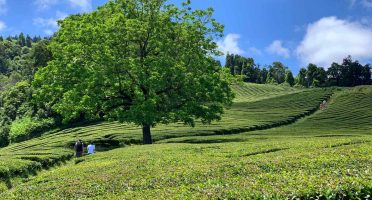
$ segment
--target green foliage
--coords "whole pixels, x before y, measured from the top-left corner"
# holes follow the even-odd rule
[[[234,75],[242,76],[244,82],[259,83],[266,83],[267,74],[267,70],[268,69],[264,68],[261,70],[259,65],[255,64],[254,59],[252,58],[246,58],[239,55],[229,54],[229,52],[226,56],[226,60],[225,67],[229,69],[231,74]]]
[[[284,66],[281,62],[273,62],[273,64],[269,66],[269,68],[266,83],[273,84],[280,84],[285,82],[285,76],[287,68],[288,67]]]
[[[291,71],[287,70],[286,72],[285,79],[285,83],[289,84],[289,86],[294,86],[295,82],[295,80]]]
[[[22,32],[19,36],[10,37],[6,40],[0,42],[0,74],[5,75],[9,77],[13,74],[17,73],[22,75],[22,80],[31,80],[38,67],[42,67],[46,65],[46,62],[51,59],[51,53],[47,49],[48,39],[42,40],[39,38],[35,38],[34,40],[27,34],[26,38]],[[14,82],[7,83],[11,86],[15,84]]]
[[[34,43],[28,35],[25,39],[23,33],[19,37],[11,38],[8,40],[0,42],[0,111],[0,124],[2,128],[0,131],[1,139],[0,146],[6,146],[9,142],[9,127],[13,120],[27,116],[34,116],[36,112],[41,110],[32,103],[32,91],[30,87],[29,80],[33,79],[33,74],[38,69],[33,67],[37,62],[38,57],[44,54],[49,54],[47,50],[41,52],[37,49],[41,46],[46,49],[46,42],[44,41]],[[28,138],[33,134],[24,133]],[[35,44],[35,48],[32,48],[32,44]],[[46,115],[42,116],[40,117],[47,117]],[[40,52],[37,54],[34,52]],[[44,59],[45,62],[48,59]]]
[[[47,48],[48,41],[37,37],[33,39],[28,35],[26,36],[22,33],[18,36],[9,36],[6,41],[0,39],[0,124],[2,127],[0,131],[0,135],[1,139],[0,146],[6,146],[9,142],[9,127],[13,120],[22,118],[26,116],[47,117],[52,116],[50,112],[44,112],[46,107],[37,107],[32,101],[32,91],[29,83],[33,78],[33,76],[39,67],[44,67],[51,58],[51,55]]]
[[[9,123],[17,118],[17,116],[22,116],[33,113],[32,112],[32,105],[30,105],[32,92],[30,86],[30,84],[26,81],[21,81],[23,82],[18,82],[16,85],[5,91],[1,94],[1,100],[2,98],[1,106],[2,108],[0,117],[2,118],[2,124],[6,124]]]
[[[344,59],[342,64],[333,63],[331,67],[327,71],[323,68],[311,63],[307,66],[307,69],[301,68],[295,79],[294,79],[291,71],[280,62],[275,62],[270,66],[268,72],[265,67],[261,70],[258,65],[255,64],[253,58],[245,58],[239,55],[227,54],[226,59],[225,67],[230,69],[231,75],[241,76],[244,82],[274,84],[281,84],[285,82],[291,86],[304,87],[316,87],[339,86],[352,86],[372,84],[371,79],[371,65],[367,64],[363,66],[357,61],[353,61],[350,56]],[[292,75],[291,77],[286,75]]]
[[[349,57],[348,57],[344,59],[342,64],[333,63],[331,67],[328,69],[327,73],[330,78],[328,80],[330,85],[337,86],[348,86],[350,87],[360,85],[371,84],[371,66],[368,64],[363,66],[357,61],[353,61],[350,55]]]
[[[12,122],[10,130],[10,140],[13,144],[13,142],[18,142],[30,139],[41,134],[42,133],[48,130],[55,125],[55,121],[52,119],[36,119],[29,117],[23,117],[25,118],[18,119]]]
[[[296,78],[296,85],[307,87],[308,87],[308,83],[306,78],[306,74],[307,72],[305,68],[301,68]]]
[[[3,125],[2,127],[1,125],[0,132],[0,147],[4,147],[8,145],[9,145],[10,141],[9,134],[10,130],[9,126],[5,125]]]
[[[228,81],[224,79],[224,72],[214,61],[213,56],[219,55],[215,41],[222,35],[223,26],[218,23],[212,18],[213,9],[193,10],[186,6],[179,8],[173,5],[168,5],[161,1],[118,0],[111,1],[94,12],[87,14],[70,16],[60,22],[61,28],[55,35],[49,47],[54,59],[44,68],[39,70],[33,83],[36,101],[52,105],[53,110],[62,115],[65,122],[78,118],[95,119],[102,116],[106,119],[130,122],[148,128],[159,123],[181,122],[193,126],[196,118],[205,123],[220,119],[224,106],[231,104],[233,96]],[[151,143],[150,137],[144,142]],[[150,136],[148,131],[143,134]]]
[[[35,44],[34,48],[33,48],[31,53],[34,60],[33,64],[34,70],[41,67],[46,67],[48,62],[51,60],[52,60],[52,55],[47,46],[48,46],[49,42],[48,40],[43,40]]]

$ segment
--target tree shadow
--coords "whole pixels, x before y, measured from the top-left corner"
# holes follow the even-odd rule
[[[220,143],[238,142],[243,142],[248,140],[249,139],[235,138],[225,138],[221,139],[187,139],[176,141],[171,141],[166,143],[182,143],[199,144],[203,144]]]

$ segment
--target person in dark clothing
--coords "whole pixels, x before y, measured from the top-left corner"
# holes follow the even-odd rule
[[[82,141],[80,139],[76,141],[74,148],[76,153],[76,157],[81,157],[83,154],[84,149],[84,145]]]

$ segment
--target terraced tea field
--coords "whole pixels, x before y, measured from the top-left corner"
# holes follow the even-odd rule
[[[366,86],[336,91],[328,103],[326,109],[317,111],[313,114],[287,126],[277,127],[265,130],[245,133],[237,135],[225,136],[187,137],[189,136],[165,140],[160,141],[163,143],[168,142],[177,142],[181,143],[186,142],[199,142],[208,141],[212,138],[219,141],[239,139],[244,140],[245,136],[249,137],[253,134],[254,135],[293,136],[298,137],[314,136],[327,139],[334,137],[343,137],[356,139],[363,136],[368,136],[372,135],[372,87]]]
[[[245,102],[256,101],[273,97],[288,94],[290,94],[302,91],[301,89],[297,89],[292,87],[280,87],[273,85],[268,85],[249,83],[242,83],[241,85],[239,84],[233,86],[233,89],[236,95],[234,101],[237,102]]]
[[[142,134],[138,127],[111,122],[99,123],[46,133],[41,137],[20,143],[13,144],[0,150],[0,172],[2,177],[0,198],[17,199],[27,196],[32,199],[57,198],[61,199],[80,198],[136,199],[155,198],[173,199],[234,198],[305,198],[315,197],[327,199],[352,198],[369,198],[372,186],[372,103],[372,87],[362,87],[347,89],[337,89],[283,90],[278,86],[264,86],[252,84],[233,87],[238,93],[238,99],[224,115],[222,121],[209,125],[198,125],[194,129],[180,124],[160,125],[153,129],[154,140],[158,143],[165,143],[148,146],[134,145],[73,160],[72,144],[78,137],[87,142],[94,141],[101,150],[140,143]],[[330,98],[326,109],[319,112],[318,107],[321,100]],[[62,162],[67,162],[62,166],[38,172]],[[256,94],[256,98],[249,97]]]
[[[241,198],[252,199],[291,198],[308,199],[312,197],[322,199],[359,199],[367,198],[372,189],[371,161],[372,145],[367,142],[350,145],[340,145],[351,141],[351,138],[332,138],[328,140],[314,137],[281,137],[251,136],[244,142],[234,142],[207,144],[159,144],[151,146],[133,146],[88,156],[52,170],[43,172],[37,176],[29,178],[26,183],[21,183],[1,197],[15,199],[27,196],[32,199],[83,199],[87,198],[98,199],[217,199]],[[371,136],[363,138],[371,141]]]

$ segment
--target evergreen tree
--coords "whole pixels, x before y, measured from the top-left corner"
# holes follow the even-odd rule
[[[342,86],[350,87],[359,85],[370,84],[371,78],[371,72],[370,65],[364,65],[366,66],[361,65],[358,61],[353,61],[350,55],[348,57],[344,59],[342,64],[333,63],[331,67],[329,68],[327,72],[329,79],[328,81],[330,86],[331,85]]]
[[[317,69],[316,76],[313,78],[316,80],[316,84],[313,84],[313,86],[320,87],[324,87],[326,86],[327,78],[327,74],[324,68],[320,67],[318,68]]]
[[[286,71],[285,82],[287,83],[291,86],[293,86],[295,82],[292,72],[289,70]]]
[[[299,71],[299,72],[296,78],[296,83],[297,85],[307,87],[307,83],[306,76],[307,72],[305,68],[301,68]]]
[[[225,64],[225,68],[226,67],[230,69],[230,72],[233,76],[234,74],[234,55],[232,54],[227,53]]]
[[[26,40],[23,33],[21,32],[19,36],[18,37],[18,43],[21,47],[26,46]]]
[[[273,64],[269,66],[268,76],[267,77],[267,83],[276,84],[280,84],[285,82],[285,72],[287,68],[280,62],[273,62]]]
[[[312,86],[312,84],[317,74],[318,68],[315,64],[311,64],[311,62],[307,67],[307,80],[309,84],[309,86]]]
[[[34,36],[32,39],[33,42],[35,43],[41,41],[41,37],[39,36]]]
[[[265,66],[261,71],[260,74],[260,82],[258,83],[265,84],[267,82],[267,78],[268,72]]]
[[[32,71],[33,74],[38,68],[42,67],[46,67],[49,60],[50,61],[52,58],[52,53],[49,51],[47,46],[48,46],[49,41],[45,40],[42,40],[35,45],[32,51],[33,65],[34,69]]]
[[[0,56],[0,73],[2,74],[6,74],[8,71],[8,63],[7,61],[4,57]]]
[[[331,67],[329,68],[327,72],[328,78],[328,84],[332,86],[340,86],[341,78],[341,74],[342,74],[341,70],[341,66],[337,63],[332,63]]]
[[[30,48],[32,47],[32,39],[28,34],[26,37],[26,46]]]

